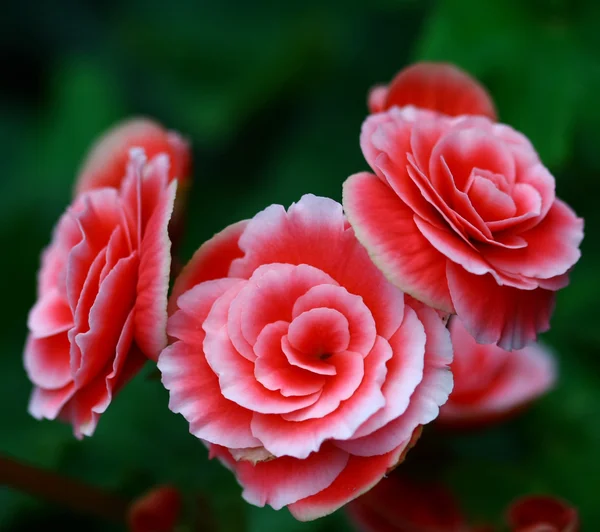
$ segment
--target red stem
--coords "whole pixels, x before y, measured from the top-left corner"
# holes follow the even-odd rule
[[[129,502],[124,498],[99,488],[94,487],[74,479],[64,477],[56,473],[25,464],[11,458],[0,456],[0,484],[64,506],[78,512],[101,518],[116,523],[124,523]]]

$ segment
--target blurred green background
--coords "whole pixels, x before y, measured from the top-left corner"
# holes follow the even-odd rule
[[[217,463],[208,461],[203,446],[188,433],[186,421],[167,410],[167,395],[148,369],[121,392],[103,417],[94,436],[79,443],[60,422],[36,422],[25,413],[30,387],[21,364],[27,313],[35,298],[35,274],[40,250],[48,242],[52,226],[69,201],[74,176],[91,141],[114,122],[131,115],[148,115],[190,137],[194,151],[194,184],[183,258],[225,225],[250,216],[273,202],[287,205],[308,191],[341,200],[341,182],[350,174],[367,168],[358,145],[359,128],[366,114],[366,93],[374,83],[387,81],[404,65],[418,59],[450,60],[469,71],[490,88],[502,120],[528,134],[557,179],[557,192],[587,220],[582,262],[574,269],[571,285],[560,293],[551,331],[542,338],[560,358],[559,386],[516,421],[481,432],[447,438],[428,464],[454,488],[468,514],[475,519],[497,520],[506,504],[517,495],[535,491],[560,495],[579,507],[586,530],[600,530],[600,327],[597,320],[600,295],[600,101],[600,4],[594,0],[422,0],[318,1],[258,3],[241,0],[171,2],[142,0],[41,2],[8,0],[0,18],[0,53],[4,65],[0,89],[0,227],[1,263],[0,452],[133,496],[155,483],[173,482],[190,494],[202,494],[221,531],[316,531],[348,529],[343,512],[311,524],[296,523],[288,513],[246,506],[233,477]],[[5,531],[84,529],[114,530],[110,525],[64,511],[0,486],[0,530]]]

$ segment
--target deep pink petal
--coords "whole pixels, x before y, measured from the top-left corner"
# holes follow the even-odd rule
[[[163,190],[159,202],[150,218],[142,240],[142,244],[139,254],[140,259],[137,286],[135,325],[135,338],[138,346],[151,360],[156,360],[161,350],[166,346],[167,340],[166,330],[167,318],[167,294],[168,290],[171,264],[171,244],[168,232],[168,227],[173,208],[177,183],[173,181],[167,190]]]
[[[271,414],[289,412],[308,406],[316,401],[320,393],[297,397],[284,397],[280,393],[269,390],[257,382],[254,372],[254,364],[242,356],[234,347],[229,337],[226,325],[220,325],[221,321],[219,315],[223,311],[222,307],[228,308],[230,303],[226,294],[216,301],[203,325],[206,335],[203,346],[207,362],[218,377],[222,395],[226,398],[249,410]]]
[[[292,312],[295,301],[312,287],[317,285],[335,283],[333,279],[322,271],[305,264],[296,265],[286,264],[267,264],[257,269],[236,298],[232,305],[231,312],[234,312],[235,306],[240,305],[241,309],[240,323],[242,335],[252,346],[265,325],[280,320],[292,322]]]
[[[453,311],[445,275],[445,266],[446,258],[429,243],[418,230],[413,219],[413,212],[387,187],[371,174],[361,173],[350,177],[344,184],[344,207],[358,239],[367,247],[373,260],[393,283],[406,292],[434,307],[449,312]]]
[[[28,411],[30,415],[37,419],[56,419],[62,409],[75,392],[75,385],[71,382],[62,388],[53,390],[36,387],[33,388],[28,407]]]
[[[28,327],[34,337],[41,338],[51,336],[66,331],[73,326],[73,315],[70,307],[65,297],[55,289],[40,297],[30,312],[28,318]]]
[[[382,389],[386,403],[384,407],[377,412],[362,425],[352,437],[358,438],[371,433],[403,414],[408,407],[412,395],[423,378],[426,336],[424,327],[419,320],[415,311],[408,306],[405,310],[405,318],[402,325],[389,341],[394,354],[387,364],[388,373]]]
[[[69,354],[70,350],[69,341],[66,331],[53,336],[42,338],[36,338],[30,335],[25,346],[24,363],[29,379],[36,385],[45,389],[50,389],[54,390],[63,388],[72,381]]]
[[[239,238],[247,225],[248,221],[242,221],[229,226],[206,242],[195,252],[192,258],[183,269],[175,281],[169,301],[169,313],[173,312],[176,307],[177,298],[192,287],[202,282],[222,278],[228,276],[230,266],[233,260],[244,255],[238,245]]]
[[[328,378],[322,388],[322,392],[318,400],[311,406],[286,414],[281,417],[287,421],[303,421],[318,418],[323,418],[336,410],[342,402],[348,400],[357,390],[362,381],[365,374],[365,365],[362,354],[346,352],[334,354],[330,359],[336,370],[336,376]]]
[[[136,281],[138,262],[136,254],[121,260],[106,278],[98,290],[96,298],[89,314],[89,331],[79,332],[73,336],[73,341],[81,351],[81,359],[79,365],[74,368],[74,379],[78,387],[82,387],[97,375],[105,364],[109,362],[115,355],[115,350],[126,321],[134,305],[136,294]]]
[[[320,357],[324,355],[330,355],[347,350],[350,339],[350,334],[348,321],[344,315],[337,310],[328,308],[313,308],[302,313],[293,319],[289,325],[288,340],[293,347],[309,355]]]
[[[489,179],[476,174],[469,189],[468,194],[474,207],[485,221],[502,220],[514,216],[517,210],[515,203],[509,194],[503,192]]]
[[[190,432],[200,439],[233,448],[260,446],[260,441],[253,437],[250,431],[252,412],[223,397],[220,390],[218,379],[207,363],[204,355],[198,347],[187,345],[182,342],[176,342],[161,352],[158,362],[158,367],[161,372],[163,385],[170,391],[169,409],[176,413],[181,413],[190,424]]]
[[[331,485],[348,463],[348,454],[330,445],[324,447],[320,452],[312,454],[305,459],[300,460],[289,457],[284,457],[254,465],[243,461],[235,464],[235,471],[240,483],[244,488],[243,495],[244,499],[254,505],[261,506],[268,504],[276,510],[317,493]]]
[[[373,316],[361,297],[350,293],[343,287],[331,285],[319,285],[310,289],[303,295],[297,299],[293,307],[292,316],[295,319],[303,313],[316,308],[326,308],[338,311],[347,319],[349,334],[349,342],[345,349],[355,352],[368,353],[373,346],[377,333],[376,325]],[[395,309],[396,313],[403,309]]]
[[[187,344],[202,346],[205,335],[201,325],[208,315],[216,299],[231,289],[239,290],[244,285],[244,280],[224,278],[200,283],[191,288],[177,299],[176,304],[179,310],[169,317],[167,328],[167,332],[169,336],[183,341]],[[224,321],[226,316],[222,316]]]
[[[448,261],[447,273],[451,294],[456,311],[468,331],[481,343],[496,343],[505,350],[520,349],[536,339],[538,333],[548,330],[550,316],[554,306],[554,292],[542,289],[522,290],[508,286],[499,286],[491,275],[472,275],[460,266]]]
[[[282,416],[255,414],[251,425],[253,434],[263,442],[264,447],[276,456],[293,456],[297,458],[305,458],[311,453],[317,451],[326,439],[336,439],[343,440],[351,437],[358,427],[386,403],[381,391],[387,372],[386,364],[393,354],[388,342],[379,336],[373,349],[365,359],[365,373],[360,386],[348,400],[341,403],[338,409],[329,415],[322,418],[296,422],[284,420]]]
[[[393,106],[404,106],[409,105],[442,113],[452,116],[465,115],[483,115],[495,120],[496,116],[494,105],[485,88],[477,81],[462,70],[452,64],[421,62],[404,69],[396,76],[390,84],[385,103],[386,108]]]
[[[255,364],[254,373],[258,381],[269,390],[279,391],[285,396],[301,396],[315,393],[321,390],[325,382],[324,377],[301,368],[290,364],[282,350],[282,340],[288,330],[289,324],[283,320],[267,325],[260,334],[254,347],[257,357]]]
[[[245,256],[232,264],[230,275],[248,278],[261,265],[274,263],[305,264],[323,271],[351,293],[361,296],[375,319],[379,334],[387,338],[397,329],[402,320],[402,292],[391,288],[384,276],[373,264],[365,250],[356,239],[354,232],[350,229],[339,204],[327,198],[317,197],[309,194],[304,196],[286,212],[281,206],[271,206],[254,217],[240,239],[240,246],[245,252]]]
[[[164,130],[160,125],[148,119],[142,118],[136,118],[119,123],[99,138],[90,151],[81,168],[75,189],[76,196],[90,189],[105,187],[111,187],[118,188],[123,180],[129,156],[129,150],[133,147],[142,147],[150,159],[159,153],[166,153],[171,161],[170,178],[177,178],[181,181],[189,176],[190,155],[187,142],[175,133]]]
[[[581,255],[579,247],[583,238],[583,220],[576,215],[565,203],[557,199],[542,222],[528,231],[520,235],[528,244],[526,248],[510,250],[504,250],[497,248],[486,249],[482,251],[485,258],[495,267],[509,273],[518,274],[533,278],[542,278],[546,279],[564,274],[568,270],[577,262]]]
[[[455,383],[454,389],[449,400],[441,409],[439,421],[445,424],[465,426],[499,419],[517,410],[548,390],[556,380],[556,371],[553,357],[540,346],[532,345],[520,350],[506,351],[496,346],[476,344],[458,318],[453,318],[450,328],[455,349],[455,360],[452,366]]]
[[[292,366],[307,370],[318,375],[336,375],[337,371],[335,367],[328,358],[314,358],[308,357],[303,353],[292,347],[288,341],[287,337],[283,337],[281,341],[281,348],[288,362]]]
[[[328,487],[311,496],[289,505],[289,510],[295,518],[301,521],[313,520],[331,513],[367,491],[383,478],[389,471],[401,461],[411,439],[401,443],[393,450],[388,453],[379,456],[367,457],[350,456],[346,467]]]

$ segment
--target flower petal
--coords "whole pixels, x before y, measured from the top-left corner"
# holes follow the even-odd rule
[[[373,260],[396,286],[431,306],[447,312],[454,312],[445,276],[445,266],[446,258],[425,239],[413,221],[413,212],[385,185],[372,174],[362,173],[349,177],[344,184],[344,208],[360,242],[368,249]]]
[[[550,316],[554,306],[554,292],[542,289],[523,290],[507,286],[500,286],[491,275],[473,275],[458,265],[448,261],[447,273],[452,299],[458,315],[469,332],[479,343],[496,343],[505,350],[520,349],[536,339],[538,333],[548,330]]]
[[[483,86],[465,72],[452,64],[440,63],[421,62],[404,69],[396,76],[389,86],[386,102],[386,108],[396,105],[400,107],[408,105],[439,112],[447,115],[454,116],[469,114],[486,116],[495,121],[496,114],[492,100]]]

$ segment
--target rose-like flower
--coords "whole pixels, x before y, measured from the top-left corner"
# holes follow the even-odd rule
[[[127,521],[129,532],[173,532],[178,520],[182,505],[182,498],[180,492],[173,486],[164,485],[156,487],[152,489],[140,497],[134,500],[127,512]]]
[[[371,261],[349,226],[338,202],[308,195],[287,210],[274,204],[248,221],[232,225],[201,246],[176,282],[171,300],[175,311],[168,321],[168,333],[174,342],[161,353],[158,363],[164,385],[170,392],[170,410],[181,413],[190,423],[190,432],[209,444],[211,452],[233,470],[244,489],[243,496],[249,503],[289,508],[298,519],[307,520],[326,515],[375,485],[403,456],[420,432],[420,426],[433,420],[451,390],[452,378],[448,368],[452,355],[449,334],[436,312],[418,303],[404,302],[404,294],[388,282]]]
[[[453,494],[443,485],[425,481],[418,481],[399,474],[397,470],[367,493],[349,503],[345,509],[352,522],[360,532],[466,532],[471,531]]]
[[[168,226],[173,206],[177,182],[168,183],[169,157],[165,154],[157,155],[148,162],[142,150],[133,150],[121,188],[98,188],[79,195],[58,222],[50,246],[44,251],[38,279],[38,300],[30,312],[28,321],[29,333],[24,356],[25,368],[35,387],[29,405],[29,412],[38,419],[59,417],[72,423],[76,436],[90,435],[95,429],[99,416],[108,407],[114,393],[140,368],[145,356],[155,359],[166,344],[167,296],[170,267],[170,244]]]
[[[129,160],[130,148],[143,148],[149,160],[162,152],[169,157],[170,164],[168,171],[169,181],[177,178],[179,191],[186,188],[190,172],[191,161],[189,145],[177,132],[166,130],[154,121],[144,118],[136,118],[127,120],[116,125],[103,134],[95,143],[86,158],[80,170],[78,178],[75,184],[75,195],[97,188],[109,187],[120,188]]]
[[[579,519],[577,510],[567,503],[555,497],[544,495],[534,495],[522,497],[513,502],[507,512],[507,519],[511,532],[578,532],[580,528]]]
[[[536,339],[538,333],[548,329],[556,291],[568,284],[568,272],[580,257],[579,245],[583,237],[583,223],[565,203],[555,197],[555,181],[525,137],[508,126],[496,123],[484,116],[463,115],[451,118],[444,109],[456,110],[453,102],[440,98],[435,112],[406,105],[369,116],[362,127],[361,148],[375,174],[361,173],[350,177],[344,184],[344,208],[358,238],[368,250],[373,260],[393,283],[416,298],[442,311],[458,314],[469,332],[481,343],[496,343],[506,349],[518,349]],[[430,77],[423,80],[435,79],[434,91],[444,91],[444,77]],[[473,105],[472,113],[481,112],[481,105]],[[468,113],[469,107],[461,104],[459,112]]]
[[[387,110],[394,106],[401,107],[409,105],[442,113],[451,116],[456,116],[468,114],[486,116],[492,120],[496,120],[496,111],[492,100],[484,87],[462,70],[451,64],[422,62],[410,66],[399,72],[389,85],[378,85],[369,92],[368,105],[372,114]]]
[[[454,379],[454,387],[448,401],[441,409],[438,423],[453,427],[466,427],[479,426],[503,420],[520,411],[529,403],[547,391],[554,384],[556,377],[554,359],[541,345],[533,344],[520,350],[508,351],[494,345],[480,345],[466,330],[456,315],[452,319],[449,327],[454,350],[454,357],[451,367]]]
[[[75,184],[74,195],[98,188],[108,187],[119,188],[125,176],[131,148],[142,148],[149,160],[159,154],[167,154],[170,162],[168,170],[169,181],[177,179],[177,194],[170,224],[170,235],[176,248],[182,234],[187,203],[188,192],[191,184],[191,152],[189,144],[178,132],[166,130],[156,122],[146,118],[133,118],[119,123],[110,129],[97,140],[84,161]]]

